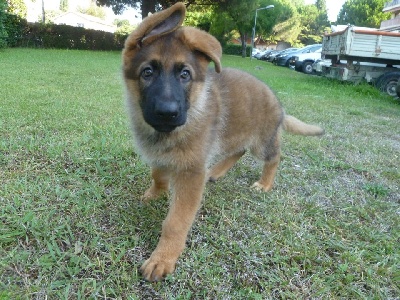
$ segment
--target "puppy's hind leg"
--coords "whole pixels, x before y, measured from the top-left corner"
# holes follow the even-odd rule
[[[164,193],[168,191],[169,187],[169,179],[170,175],[168,170],[163,168],[152,168],[152,177],[153,179],[151,187],[148,189],[142,197],[141,200],[142,201],[146,203],[153,199],[155,199],[162,195]]]
[[[273,158],[266,160],[265,161],[260,179],[252,185],[252,187],[258,190],[262,191],[267,192],[271,190],[273,186],[274,180],[280,160],[280,152],[273,157]]]
[[[215,181],[226,174],[229,169],[240,159],[240,157],[244,155],[245,151],[242,151],[231,156],[213,166],[211,170],[209,172],[209,181],[213,182]]]
[[[273,186],[274,180],[280,160],[281,153],[280,149],[281,135],[278,131],[272,138],[264,142],[263,152],[261,157],[265,158],[264,159],[264,164],[262,172],[261,177],[258,181],[254,183],[252,187],[258,190],[262,191],[267,192],[271,190]],[[254,153],[257,154],[256,150]],[[261,155],[256,155],[259,157]],[[260,148],[257,150],[261,150]],[[260,152],[257,153],[260,154]]]

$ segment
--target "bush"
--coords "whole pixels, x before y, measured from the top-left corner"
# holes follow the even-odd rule
[[[5,30],[7,34],[6,40],[7,42],[7,46],[11,47],[20,46],[27,26],[27,21],[24,19],[16,15],[5,13],[5,17],[3,22]]]
[[[225,44],[227,45],[223,46],[223,53],[226,54],[231,55],[235,55],[242,56],[242,47],[241,45],[231,44]],[[252,46],[248,45],[246,47],[246,57],[250,57],[251,51],[251,47]]]
[[[127,36],[113,33],[88,29],[66,25],[45,24],[33,23],[29,23],[24,38],[24,46],[63,49],[95,50],[118,50],[122,49],[124,41]]]
[[[7,39],[8,35],[5,26],[6,19],[7,17],[5,12],[6,8],[6,2],[0,1],[0,49],[3,48],[5,48],[7,45]]]

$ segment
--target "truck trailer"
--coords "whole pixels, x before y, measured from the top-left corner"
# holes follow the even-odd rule
[[[322,46],[322,58],[330,60],[332,64],[324,64],[321,68],[321,75],[326,77],[358,83],[364,81],[373,84],[382,91],[387,93],[392,96],[396,96],[396,87],[399,82],[400,76],[400,33],[392,32],[385,32],[370,28],[359,28],[352,26],[347,26],[344,30],[324,35]]]

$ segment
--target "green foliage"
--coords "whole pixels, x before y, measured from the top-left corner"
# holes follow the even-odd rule
[[[261,0],[258,7],[265,7],[272,4],[275,7],[272,9],[259,11],[257,18],[257,24],[256,31],[257,35],[261,35],[266,39],[271,39],[280,40],[279,33],[276,37],[277,32],[275,26],[278,24],[286,21],[293,17],[295,12],[295,7],[290,1],[282,0]]]
[[[320,0],[314,5],[307,5],[298,7],[298,11],[300,16],[301,24],[301,31],[298,37],[299,42],[306,45],[310,44],[321,43],[323,34],[329,27],[330,23],[328,19],[326,7],[325,0]]]
[[[45,10],[45,22],[46,24],[50,24],[53,23],[55,18],[63,14],[64,14],[64,12],[60,10]],[[43,19],[42,20],[43,16],[41,14],[36,17],[38,17],[37,21],[42,23]]]
[[[279,40],[288,42],[292,44],[296,42],[297,38],[301,31],[301,23],[299,14],[295,6],[290,2],[286,0],[281,0],[275,5],[274,12],[277,16],[276,22],[273,28],[273,36],[275,40]]]
[[[212,22],[213,10],[211,6],[194,5],[190,5],[188,8],[185,19],[184,24],[186,26],[190,26],[199,28],[208,32],[210,31]]]
[[[219,40],[222,45],[223,46],[227,44],[233,38],[235,25],[227,14],[223,12],[219,12],[213,11],[211,15],[211,25],[210,30],[209,32]]]
[[[104,8],[97,6],[96,3],[92,2],[91,2],[89,6],[90,7],[78,7],[78,11],[84,14],[90,15],[104,20],[106,16],[106,12],[105,12]]]
[[[0,49],[5,48],[7,45],[7,41],[8,35],[5,24],[7,19],[6,8],[7,8],[7,4],[5,0],[0,0]]]
[[[27,16],[27,8],[25,3],[24,0],[6,0],[7,4],[8,2],[7,12],[11,14],[16,15],[22,18],[26,18]]]
[[[68,11],[68,7],[69,5],[68,0],[60,0],[60,7],[59,7],[61,11],[66,12]]]
[[[115,35],[118,36],[125,37],[129,35],[135,28],[135,26],[130,24],[129,20],[123,19],[125,20],[116,19],[113,24],[117,26],[117,30],[115,31]]]
[[[252,23],[254,19],[254,15],[256,8],[258,8],[258,0],[250,0],[246,1],[238,0],[229,0],[231,1],[222,2],[218,5],[217,12],[226,16],[230,19],[228,20],[235,25],[234,29],[238,31],[242,45],[242,57],[246,57],[246,40],[251,37],[252,27],[253,27]]]
[[[380,23],[384,20],[390,19],[390,13],[386,13],[382,12],[383,7],[386,0],[347,0],[342,7],[338,15],[337,24],[345,25],[350,24],[357,26],[362,26],[367,27],[378,28],[380,27]]]
[[[21,42],[25,33],[26,28],[27,24],[26,20],[16,15],[6,13],[5,16],[5,20],[3,23],[5,27],[7,34],[6,41],[7,39],[7,44],[9,47],[13,47],[21,45]]]

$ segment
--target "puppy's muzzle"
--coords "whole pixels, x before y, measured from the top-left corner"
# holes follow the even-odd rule
[[[158,101],[155,106],[154,111],[155,113],[158,117],[167,121],[171,121],[178,117],[179,115],[179,106],[177,102],[171,101]]]

